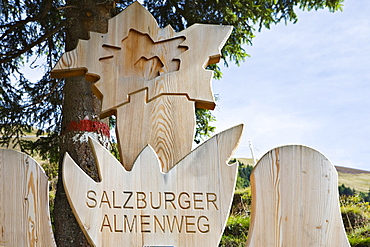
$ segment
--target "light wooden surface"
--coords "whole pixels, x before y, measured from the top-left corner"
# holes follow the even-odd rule
[[[21,153],[13,150],[0,149],[0,246],[8,247],[35,246],[56,246],[54,240],[50,221],[48,195],[48,180],[44,172],[37,162],[27,155]]]
[[[116,113],[117,119],[121,119],[116,126],[120,152],[121,156],[121,160],[127,170],[131,170],[133,164],[138,155],[145,146],[149,144],[154,150],[158,156],[163,173],[167,171],[191,151],[194,137],[195,116],[194,115],[194,104],[184,96],[162,96],[150,102],[146,102],[146,91],[142,91],[130,96],[130,103],[123,107],[118,108]]]
[[[149,145],[141,152],[133,167],[132,171],[128,172],[122,166],[110,153],[94,140],[90,140],[98,165],[101,182],[95,182],[82,171],[67,154],[64,159],[63,174],[63,179],[66,192],[74,213],[91,244],[95,246],[174,246],[178,247],[199,246],[217,246],[225,226],[232,200],[237,170],[237,165],[228,166],[227,161],[238,143],[241,135],[242,124],[215,136],[189,154],[167,173],[160,172],[160,165],[156,154]]]
[[[195,24],[181,32],[177,33],[169,26],[163,29],[159,28],[155,19],[140,3],[135,2],[109,21],[108,34],[90,32],[90,40],[80,40],[76,49],[64,54],[51,73],[52,77],[63,77],[85,75],[86,79],[95,83],[93,87],[95,94],[102,99],[102,109],[101,118],[115,114],[117,119],[117,132],[121,161],[127,170],[131,169],[134,161],[139,153],[149,143],[158,156],[164,173],[172,167],[183,157],[190,152],[195,130],[194,108],[214,109],[215,105],[211,84],[213,72],[205,69],[209,64],[217,63],[220,58],[220,51],[232,30],[231,26]]]
[[[248,239],[247,246],[282,247],[298,246],[303,247],[348,247],[349,245],[343,226],[340,212],[337,177],[337,173],[334,167],[326,157],[317,151],[307,147],[298,145],[278,147],[272,150],[263,156],[254,169],[251,176],[252,192],[252,209],[251,224]]]
[[[155,19],[140,3],[135,2],[109,21],[108,34],[90,32],[90,40],[80,40],[76,50],[65,53],[51,72],[52,77],[64,77],[80,75],[85,75],[88,80],[96,82],[94,86],[99,96],[103,98],[103,104],[102,115],[128,102],[128,95],[147,88],[149,101],[161,95],[167,94],[186,95],[190,100],[196,102],[201,107],[213,109],[215,105],[210,82],[213,76],[213,72],[204,69],[208,64],[217,63],[220,57],[220,51],[232,30],[232,26],[195,24],[181,32],[177,33],[169,26],[163,29],[159,28]]]

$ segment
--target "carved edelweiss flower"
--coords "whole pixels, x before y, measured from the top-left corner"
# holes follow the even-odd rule
[[[135,2],[115,17],[109,20],[108,33],[104,34],[94,32],[90,32],[90,40],[80,40],[76,49],[64,54],[51,73],[52,77],[64,77],[80,75],[85,75],[87,79],[95,83],[96,92],[103,100],[102,114],[108,112],[128,102],[128,95],[141,90],[148,90],[148,102],[160,95],[187,95],[190,101],[195,101],[199,108],[213,109],[215,105],[210,82],[214,72],[205,70],[205,66],[218,62],[220,58],[220,51],[232,30],[232,26],[195,24],[177,34],[169,25],[163,29],[159,28],[155,19],[140,3]]]
[[[207,65],[218,62],[220,57],[220,51],[232,30],[232,26],[194,24],[181,32],[177,33],[169,26],[163,29],[159,28],[153,16],[142,6],[136,1],[115,17],[109,20],[108,30],[106,34],[91,32],[89,40],[80,40],[76,49],[64,54],[52,72],[52,77],[64,77],[80,75],[85,75],[86,79],[96,83],[93,87],[95,93],[102,101],[102,108],[101,117],[106,117],[115,113],[117,121],[117,133],[118,145],[121,161],[126,169],[130,170],[136,157],[146,145],[150,144],[158,156],[163,171],[167,171],[187,154],[191,151],[195,127],[194,108],[214,109],[215,105],[211,84],[213,72],[205,69]]]

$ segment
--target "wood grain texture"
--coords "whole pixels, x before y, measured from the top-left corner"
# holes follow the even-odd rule
[[[215,105],[211,85],[213,72],[205,69],[207,65],[218,62],[220,57],[220,51],[232,30],[232,26],[194,24],[178,34],[169,26],[163,29],[159,28],[155,19],[140,3],[135,2],[109,21],[108,34],[90,32],[91,40],[80,40],[76,49],[65,53],[51,72],[51,77],[65,77],[81,75],[85,74],[87,79],[94,82],[95,91],[102,99],[102,115],[106,114],[128,101],[128,95],[147,88],[149,101],[161,95],[169,94],[184,95],[196,103],[198,108],[214,109]]]
[[[262,157],[253,171],[251,176],[252,192],[252,208],[251,225],[248,237],[247,246],[285,247],[296,246],[303,246],[348,247],[349,245],[341,219],[338,190],[337,173],[334,167],[326,157],[317,151],[307,147],[298,145],[291,145],[273,149]]]
[[[117,121],[117,134],[121,160],[126,169],[130,170],[139,152],[149,143],[157,154],[164,173],[172,167],[181,159],[190,152],[195,129],[194,108],[214,109],[215,105],[211,84],[213,72],[205,69],[208,65],[219,61],[221,49],[231,32],[232,26],[195,24],[181,32],[177,33],[169,26],[161,29],[152,15],[138,2],[134,2],[121,13],[109,21],[108,34],[90,32],[91,40],[80,40],[76,49],[64,54],[51,73],[52,77],[65,77],[81,75],[85,75],[86,79],[96,83],[93,86],[95,94],[102,100],[102,108],[101,117],[105,117],[115,114]]]
[[[166,172],[191,151],[194,134],[195,119],[194,112],[194,104],[188,100],[185,96],[163,96],[146,103],[146,91],[142,91],[130,96],[130,103],[123,107],[118,108],[116,113],[117,119],[117,134],[121,157],[121,161],[127,170],[131,170],[133,164],[138,155],[148,143],[152,147],[158,156],[163,172]]]
[[[18,246],[56,246],[54,240],[50,220],[48,194],[48,180],[43,170],[36,161],[29,156],[13,150],[0,149],[0,246],[7,246],[11,247]]]
[[[190,153],[167,173],[162,173],[157,155],[149,145],[145,147],[135,162],[131,171],[126,171],[122,166],[110,153],[94,140],[90,140],[98,165],[101,182],[95,182],[82,171],[67,154],[64,159],[63,174],[63,179],[66,192],[75,215],[88,239],[93,246],[172,246],[180,247],[197,246],[217,246],[222,234],[230,209],[237,171],[237,165],[229,166],[226,162],[232,154],[238,143],[241,135],[242,124],[218,134]]]

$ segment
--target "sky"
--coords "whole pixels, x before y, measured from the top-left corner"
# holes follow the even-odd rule
[[[302,144],[320,151],[336,165],[366,170],[370,170],[370,2],[366,0],[345,0],[343,12],[331,13],[327,10],[304,12],[298,11],[298,23],[282,23],[257,33],[252,46],[244,46],[246,52],[251,56],[239,67],[230,63],[228,68],[223,68],[223,79],[213,81],[213,91],[219,97],[218,106],[213,112],[217,119],[213,124],[218,132],[244,122],[243,137],[234,157],[252,157],[248,142],[253,144],[255,156],[258,160],[268,151],[279,146],[291,144]]]

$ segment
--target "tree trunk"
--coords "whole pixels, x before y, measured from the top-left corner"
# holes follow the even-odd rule
[[[66,79],[64,90],[64,100],[62,112],[63,118],[62,125],[61,148],[61,160],[59,163],[58,181],[54,209],[54,215],[55,237],[58,247],[86,246],[90,246],[87,241],[72,212],[65,193],[62,180],[62,162],[65,152],[68,152],[77,164],[90,176],[97,181],[98,177],[94,159],[87,141],[87,137],[86,132],[70,128],[71,123],[77,123],[82,120],[99,121],[99,116],[101,104],[98,98],[94,96],[91,87],[92,83],[85,80],[84,76]],[[114,8],[114,0],[104,1],[100,0],[66,0],[66,16],[69,26],[66,32],[66,51],[73,50],[77,45],[79,39],[89,39],[89,31],[101,32],[103,33],[107,32],[108,21]],[[100,140],[107,140],[107,138],[100,133],[93,133]]]

